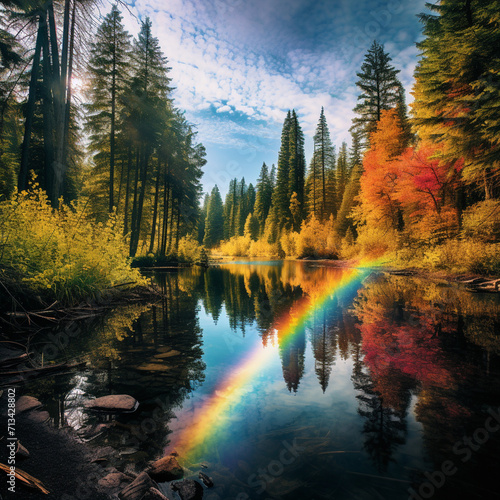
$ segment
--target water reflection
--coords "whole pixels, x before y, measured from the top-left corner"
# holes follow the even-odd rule
[[[286,340],[276,328],[276,319],[292,314],[303,296],[317,294],[327,282],[340,279],[348,270],[295,262],[224,264],[207,270],[196,268],[155,275],[164,297],[155,304],[126,304],[107,317],[94,322],[62,352],[66,358],[86,356],[90,367],[76,375],[65,375],[32,383],[25,390],[44,401],[56,425],[80,428],[93,445],[112,447],[113,464],[121,469],[132,466],[139,471],[147,461],[161,456],[179,431],[183,433],[222,380],[256,344],[270,349],[277,344],[276,355],[247,389],[242,402],[235,406],[221,434],[213,432],[213,441],[203,451],[216,481],[215,493],[221,500],[243,494],[260,499],[258,483],[270,498],[293,499],[311,495],[317,498],[360,498],[402,499],[428,479],[424,472],[438,470],[445,460],[454,460],[460,472],[447,478],[446,483],[435,491],[434,498],[496,498],[488,485],[500,463],[500,432],[492,435],[468,458],[453,451],[458,441],[485,424],[489,408],[500,408],[500,306],[497,296],[478,296],[447,284],[379,273],[355,280],[340,293],[335,294]],[[142,403],[137,414],[100,423],[82,410],[84,399],[112,393],[127,393]],[[259,472],[280,455],[284,443],[296,440],[303,448],[297,459],[269,482]]]

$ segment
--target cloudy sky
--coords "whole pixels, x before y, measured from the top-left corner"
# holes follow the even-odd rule
[[[169,62],[176,106],[186,111],[186,118],[197,127],[199,141],[206,145],[208,161],[203,179],[204,189],[208,191],[216,184],[225,193],[230,178],[244,176],[247,182],[255,182],[263,161],[270,165],[277,161],[282,123],[288,109],[295,108],[306,137],[306,158],[308,162],[312,152],[312,136],[323,105],[334,143],[340,145],[343,140],[350,142],[349,129],[358,92],[355,83],[364,55],[374,39],[384,44],[396,67],[401,70],[400,78],[409,93],[417,57],[415,42],[421,38],[421,27],[416,15],[424,10],[425,0],[210,0],[128,0],[131,15],[124,12],[126,28],[136,36],[140,20],[148,16],[152,19],[153,29]]]

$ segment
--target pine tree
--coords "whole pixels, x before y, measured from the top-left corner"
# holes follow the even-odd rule
[[[329,216],[327,206],[328,202],[332,200],[327,200],[328,195],[333,196],[336,188],[334,184],[328,189],[328,182],[329,172],[334,169],[334,148],[331,141],[328,127],[323,107],[322,107],[318,123],[314,137],[314,149],[313,168],[314,170],[312,179],[314,191],[316,195],[315,201],[318,206],[318,210],[320,219],[324,220]]]
[[[117,125],[117,119],[121,112],[120,101],[123,101],[123,96],[130,70],[130,35],[126,32],[122,23],[122,16],[115,5],[97,30],[95,42],[91,45],[91,54],[88,68],[89,80],[89,103],[85,106],[88,112],[86,127],[90,135],[90,149],[94,154],[94,161],[98,170],[106,169],[108,177],[108,207],[110,213],[115,205],[115,165],[117,157],[116,145]]]
[[[486,199],[500,196],[500,118],[498,112],[500,98],[498,46],[500,46],[500,20],[498,16],[498,2],[486,0],[469,1],[443,0],[439,3],[427,5],[433,14],[422,14],[420,18],[424,26],[424,40],[417,45],[422,55],[415,73],[416,81],[414,89],[415,100],[412,104],[414,119],[413,123],[420,139],[433,141],[439,145],[443,159],[452,162],[464,157],[465,163],[463,177],[482,189]]]
[[[297,117],[295,110],[292,110],[290,125],[288,146],[289,156],[288,188],[287,195],[288,206],[287,207],[287,218],[291,223],[291,227],[296,231],[300,230],[300,225],[304,217],[304,194],[305,174],[306,166],[304,148],[304,136]],[[296,195],[296,214],[290,213],[290,203],[293,195]]]
[[[354,227],[352,219],[349,217],[353,209],[358,203],[357,197],[360,190],[360,181],[362,173],[362,159],[360,137],[360,133],[356,131],[352,131],[352,142],[349,155],[348,168],[348,181],[345,188],[337,215],[334,227],[336,233],[341,237],[345,236],[346,232]]]
[[[170,80],[167,75],[170,68],[168,68],[157,38],[153,37],[151,20],[147,18],[142,24],[138,39],[134,41],[135,70],[126,98],[128,119],[135,134],[136,144],[136,172],[134,186],[134,199],[132,213],[130,243],[130,256],[135,256],[138,246],[140,236],[144,203],[150,179],[150,162],[154,149],[158,145],[161,133],[169,117],[167,113],[167,106],[170,90],[169,86]]]
[[[397,77],[398,71],[390,63],[391,59],[385,51],[383,46],[374,41],[367,53],[361,68],[361,72],[356,73],[359,79],[355,84],[360,88],[362,92],[358,97],[358,103],[353,111],[359,116],[353,119],[353,125],[351,129],[356,131],[360,131],[364,147],[368,146],[369,138],[370,134],[376,129],[376,124],[380,119],[382,110],[386,110],[396,106],[399,96],[400,83]]]
[[[285,119],[282,130],[280,152],[279,150],[276,183],[273,193],[272,202],[272,210],[275,212],[276,220],[280,221],[280,228],[289,221],[289,198],[288,194],[289,190],[290,156],[289,144],[292,116],[289,110]]]
[[[251,212],[247,217],[244,228],[244,236],[252,240],[256,240],[259,235],[259,224],[257,219]]]
[[[208,207],[210,196],[207,192],[204,197],[203,203],[199,218],[198,225],[198,240],[199,244],[203,244],[204,237],[205,233],[205,227],[206,219],[208,211]]]
[[[212,190],[208,204],[205,226],[205,233],[203,243],[206,248],[211,248],[217,245],[224,237],[224,213],[222,199],[218,188],[216,185]]]
[[[336,186],[337,190],[336,203],[336,208],[335,213],[337,213],[340,207],[343,197],[344,192],[347,184],[348,178],[348,158],[347,143],[343,142],[339,151],[337,160],[336,177]]]
[[[265,222],[271,206],[271,200],[273,188],[266,163],[263,163],[257,183],[254,213],[259,225],[259,235],[263,234]]]

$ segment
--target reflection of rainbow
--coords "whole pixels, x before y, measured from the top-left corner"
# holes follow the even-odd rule
[[[188,463],[200,459],[205,448],[210,447],[217,435],[217,431],[221,431],[243,398],[244,394],[252,388],[252,383],[276,354],[276,345],[263,347],[260,343],[225,376],[214,393],[201,407],[196,410],[193,421],[187,422],[185,426],[173,440],[172,444],[183,462]],[[355,268],[341,269],[334,272],[332,278],[323,283],[318,283],[315,291],[309,295],[296,302],[288,313],[274,322],[272,329],[276,332],[279,345],[283,347],[293,339],[295,333],[303,329],[308,321],[317,312],[326,307],[333,297],[340,294],[351,286],[357,286],[366,275],[362,269],[380,265],[379,261],[374,260],[361,263]]]

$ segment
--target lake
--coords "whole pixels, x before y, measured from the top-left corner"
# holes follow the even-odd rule
[[[78,372],[30,382],[25,391],[44,402],[56,426],[72,426],[89,446],[101,448],[109,463],[120,470],[140,472],[149,462],[175,450],[190,477],[201,470],[214,479],[214,487],[204,492],[207,499],[313,499],[499,498],[494,482],[500,466],[500,305],[498,294],[473,294],[454,284],[385,273],[378,270],[336,268],[313,262],[254,261],[222,264],[208,269],[194,268],[158,273],[153,277],[165,295],[156,304],[126,303],[111,314],[91,321],[68,343],[59,344],[57,332],[38,337],[33,349],[41,351],[52,341],[57,347],[57,359],[86,359],[88,367]],[[135,413],[101,421],[84,409],[85,400],[114,393],[133,395],[141,404]]]

